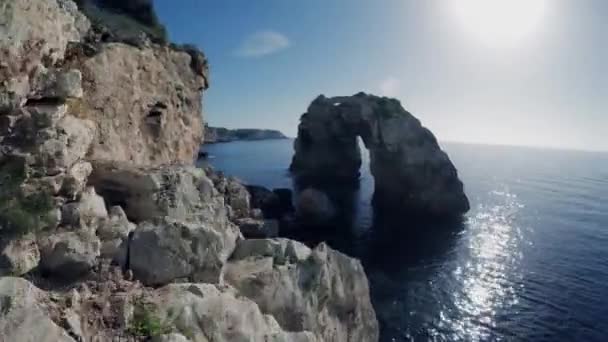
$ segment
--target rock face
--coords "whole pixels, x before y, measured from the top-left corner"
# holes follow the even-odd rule
[[[258,306],[250,300],[239,296],[237,291],[229,287],[220,287],[207,284],[181,284],[177,285],[171,285],[158,290],[159,296],[158,306],[168,313],[169,319],[177,328],[177,330],[185,333],[195,341],[240,341],[263,342],[270,341],[301,342],[309,342],[320,341],[310,332],[305,331],[295,332],[285,332],[272,316],[263,314]]]
[[[191,163],[195,159],[203,137],[200,92],[207,87],[206,76],[195,73],[191,68],[192,57],[187,53],[166,47],[145,48],[141,49],[120,43],[111,43],[103,46],[99,53],[91,58],[84,60],[80,66],[85,76],[83,100],[79,104],[78,117],[90,119],[96,123],[97,131],[90,153],[92,159],[101,160],[121,160],[143,165],[158,165],[174,161]]]
[[[226,281],[259,305],[262,311],[273,315],[281,327],[288,331],[309,331],[315,334],[319,341],[378,341],[378,327],[374,310],[369,299],[369,287],[362,267],[359,262],[331,249],[323,243],[312,251],[304,245],[294,241],[283,239],[270,239],[268,240],[244,240],[239,243],[227,268],[225,276]]]
[[[206,144],[227,142],[244,140],[245,141],[265,140],[282,139],[288,139],[281,131],[265,129],[230,129],[219,127],[215,127],[205,126],[205,142]]]
[[[206,57],[194,47],[165,44],[150,0],[77,0],[78,6],[71,0],[0,0],[0,340],[34,342],[111,341],[115,340],[316,342],[323,341],[375,341],[378,337],[377,323],[369,302],[369,290],[360,263],[322,246],[313,251],[292,240],[246,240],[238,227],[253,237],[277,236],[279,222],[263,216],[281,216],[291,205],[291,192],[275,191],[268,202],[256,197],[253,211],[250,191],[236,179],[217,176],[192,166],[203,135],[201,94],[209,85]]]
[[[306,113],[302,115],[297,138],[294,145],[295,154],[290,168],[298,181],[305,184],[321,185],[335,183],[353,183],[358,181],[361,158],[357,137],[361,137],[370,154],[370,164],[375,183],[374,203],[377,208],[388,208],[392,211],[436,218],[457,217],[469,210],[469,203],[456,169],[431,132],[421,125],[420,121],[405,110],[397,100],[359,93],[353,96],[327,98],[321,95],[311,103]]]

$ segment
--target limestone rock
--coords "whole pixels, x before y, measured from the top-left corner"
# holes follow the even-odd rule
[[[91,158],[96,160],[125,161],[140,165],[158,165],[174,162],[192,163],[196,156],[203,138],[201,91],[205,86],[205,79],[191,70],[192,57],[188,53],[174,50],[168,47],[140,48],[118,43],[107,44],[93,57],[84,61],[80,66],[83,74],[87,75],[79,116],[94,121],[98,128],[91,151]]]
[[[310,331],[321,341],[377,341],[379,332],[374,310],[370,302],[368,282],[360,262],[333,250],[323,244],[311,251],[303,245],[284,239],[272,240],[245,240],[240,242],[225,270],[225,281],[239,290],[239,293],[251,299],[258,304],[262,311],[275,317],[280,326],[286,331]]]
[[[206,176],[204,171],[191,166],[138,167],[125,163],[110,163],[96,162],[89,181],[104,198],[112,205],[119,205],[123,207],[129,219],[137,223],[155,218],[167,216],[181,221],[200,221],[223,227],[228,223],[223,198],[215,190],[211,181]]]
[[[183,335],[178,333],[170,333],[172,334],[167,334],[152,338],[152,342],[188,342],[192,341],[190,340]]]
[[[36,157],[37,159],[37,165],[47,170],[47,174],[53,175],[66,170],[83,158],[87,153],[92,140],[94,136],[95,129],[91,121],[79,119],[72,116],[65,116],[57,125],[57,129],[51,129],[38,132]]]
[[[128,243],[128,236],[136,227],[136,225],[130,222],[127,217],[122,208],[118,206],[115,206],[109,209],[109,219],[102,223],[97,230],[97,235],[101,241],[101,257],[109,259],[117,260],[121,258],[121,254],[126,247],[125,243]]]
[[[360,93],[353,96],[327,98],[321,95],[311,103],[306,113],[302,115],[295,146],[295,154],[290,168],[299,183],[323,185],[335,183],[352,183],[358,181],[361,156],[356,137],[361,137],[370,154],[370,164],[375,183],[374,204],[376,208],[388,208],[399,215],[408,214],[435,218],[458,217],[469,210],[469,203],[456,169],[431,132],[421,125],[420,121],[404,109],[397,100]]]
[[[189,336],[195,341],[240,341],[263,342],[269,341],[284,342],[307,342],[322,341],[316,339],[312,333],[305,331],[285,332],[279,325],[272,316],[264,315],[255,303],[238,295],[231,287],[220,287],[208,284],[173,284],[157,290],[158,299],[158,307],[164,311],[177,330]]]
[[[40,259],[40,255],[37,244],[34,238],[30,236],[24,236],[24,237],[12,239],[4,242],[2,245],[0,253],[0,275],[12,275],[19,276],[28,272],[37,266]]]
[[[75,342],[64,330],[57,326],[43,308],[42,304],[46,296],[44,292],[22,278],[2,277],[0,280],[0,313],[0,335],[4,341],[43,342]]]
[[[33,2],[29,0],[0,0],[0,18],[3,18],[3,24],[0,30],[0,58],[5,65],[0,72],[0,79],[7,79],[29,75],[35,69],[43,63],[53,63],[63,58],[68,42],[80,41],[84,33],[88,28],[88,21],[78,12],[74,3],[70,1],[60,0],[37,1]],[[16,94],[16,96],[25,96],[25,93]],[[4,91],[0,86],[0,93]]]
[[[39,238],[38,242],[41,256],[40,266],[42,271],[52,275],[73,279],[89,271],[95,264],[96,259],[100,254],[100,241],[93,233],[86,231],[69,231],[65,232],[55,233]]]
[[[82,81],[82,73],[78,70],[73,69],[71,70],[44,70],[40,72],[36,76],[32,81],[29,98],[38,100],[43,99],[63,100],[71,98],[79,98],[83,96]]]
[[[95,229],[99,225],[100,221],[104,220],[109,216],[105,204],[104,199],[96,193],[94,187],[89,187],[84,191],[82,192],[78,201],[69,203],[63,206],[62,213],[63,223],[69,225],[76,227],[87,227]]]
[[[273,238],[279,236],[279,223],[277,220],[267,219],[268,220],[261,219],[251,218],[246,218],[237,219],[235,222],[238,225],[241,232],[245,238]]]
[[[239,218],[248,217],[250,210],[250,195],[245,186],[241,182],[234,178],[230,177],[227,179],[226,190],[224,195],[227,203],[232,209],[234,218]]]
[[[81,193],[85,188],[88,178],[92,171],[92,167],[91,163],[84,161],[79,161],[70,168],[67,172],[66,177],[63,182],[61,191],[67,198],[71,199],[75,199],[77,195]]]
[[[166,218],[140,224],[134,232],[129,245],[129,265],[137,279],[148,285],[163,285],[179,278],[184,278],[198,282],[219,283],[223,266],[234,249],[239,233],[237,228],[231,225],[220,227],[202,223],[185,223]]]

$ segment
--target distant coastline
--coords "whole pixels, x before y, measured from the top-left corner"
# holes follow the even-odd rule
[[[205,124],[204,143],[207,144],[222,143],[236,141],[255,141],[264,140],[287,139],[288,137],[278,130],[262,129],[231,129],[220,127],[212,127]]]

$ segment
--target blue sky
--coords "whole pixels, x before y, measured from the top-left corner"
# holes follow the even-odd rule
[[[543,2],[542,10],[525,5],[495,10],[476,5],[480,0],[425,1],[419,0],[179,0],[155,0],[158,13],[174,41],[195,43],[205,52],[210,61],[212,86],[204,95],[205,119],[212,125],[234,128],[274,128],[295,136],[300,115],[317,95],[348,95],[363,91],[396,97],[443,141],[453,141],[559,147],[608,151],[608,0],[533,0]]]

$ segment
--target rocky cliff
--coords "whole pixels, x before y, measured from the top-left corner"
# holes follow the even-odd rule
[[[251,208],[249,191],[238,181],[192,165],[203,137],[201,94],[209,85],[207,62],[203,54],[192,47],[167,45],[153,36],[148,16],[136,17],[132,12],[141,7],[150,11],[149,1],[78,1],[78,5],[70,0],[0,0],[0,313],[0,336],[6,341],[77,341],[155,338],[162,341],[377,341],[378,327],[370,299],[366,276],[359,262],[322,245],[312,249],[294,241],[274,238],[245,239],[239,228],[270,224]],[[277,234],[266,230],[265,237]]]
[[[265,140],[282,139],[288,139],[281,131],[265,129],[230,129],[219,127],[215,127],[205,126],[205,138],[204,142],[208,144],[213,143],[218,143],[236,141],[244,140],[245,141]]]

